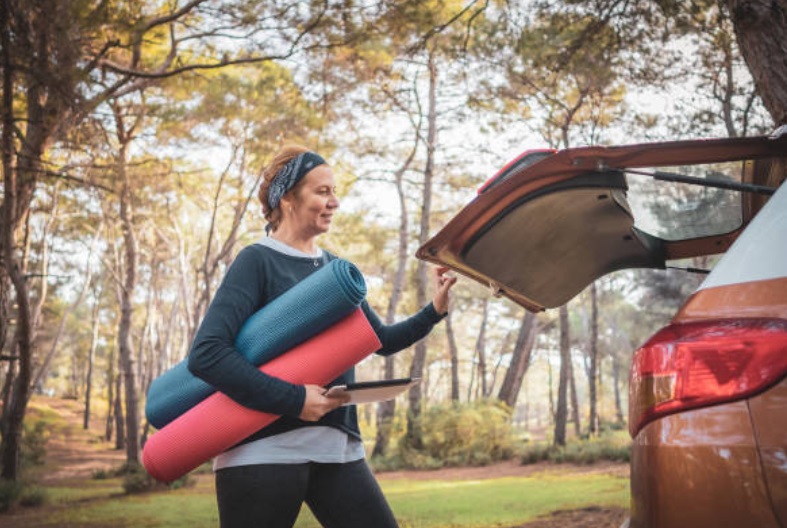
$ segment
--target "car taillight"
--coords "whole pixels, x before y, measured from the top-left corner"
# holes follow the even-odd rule
[[[632,438],[648,423],[663,416],[687,410],[746,398],[764,390],[782,379],[787,373],[787,321],[779,319],[743,319],[743,320],[674,324],[662,329],[635,353],[631,367],[629,409],[629,427]]]

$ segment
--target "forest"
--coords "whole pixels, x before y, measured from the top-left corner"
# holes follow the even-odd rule
[[[787,30],[785,1],[707,0],[423,0],[380,1],[350,0],[179,0],[144,2],[124,0],[0,0],[2,87],[2,190],[0,254],[0,478],[17,480],[26,406],[37,393],[73,399],[83,403],[85,422],[100,420],[129,463],[137,461],[152,429],[144,417],[145,393],[153,380],[184,357],[224,272],[240,249],[266,234],[257,194],[262,168],[282,144],[301,143],[325,155],[338,177],[341,207],[330,233],[320,239],[321,246],[355,263],[364,274],[370,303],[383,320],[396,322],[429,301],[428,266],[414,252],[472,197],[483,182],[525,149],[767,134],[787,120],[787,57],[778,43]],[[626,428],[628,367],[632,353],[699,283],[701,277],[675,270],[637,270],[605,276],[561,309],[534,314],[465,278],[454,288],[450,315],[426,340],[391,358],[369,358],[356,368],[359,380],[414,376],[423,380],[406,398],[360,409],[375,455],[385,455],[403,442],[416,451],[423,446],[422,416],[451,405],[499,410],[516,433],[565,443],[565,436],[594,436],[603,427]]]

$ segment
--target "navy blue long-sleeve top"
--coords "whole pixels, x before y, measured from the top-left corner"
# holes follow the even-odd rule
[[[280,419],[248,438],[244,442],[281,433],[308,425],[325,425],[334,427],[360,438],[355,406],[344,406],[330,412],[317,422],[306,422],[298,419],[305,401],[305,388],[266,374],[246,360],[235,348],[235,339],[245,321],[253,314],[297,283],[336,257],[325,250],[321,257],[311,258],[292,256],[258,243],[243,248],[228,270],[197,332],[189,354],[188,367],[192,373],[240,404],[258,411],[280,415]],[[364,299],[361,307],[382,344],[377,354],[388,355],[407,348],[428,334],[441,317],[430,303],[408,319],[386,326]],[[354,369],[350,369],[328,385],[350,383],[354,381]]]

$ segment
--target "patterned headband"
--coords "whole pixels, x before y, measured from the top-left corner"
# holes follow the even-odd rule
[[[308,151],[300,154],[285,164],[276,174],[270,184],[268,191],[268,204],[271,210],[275,209],[279,204],[284,194],[293,188],[306,174],[319,165],[326,164],[326,161],[319,155],[310,151]]]

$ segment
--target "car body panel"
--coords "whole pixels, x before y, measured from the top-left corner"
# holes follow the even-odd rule
[[[775,515],[779,518],[782,526],[787,526],[787,426],[785,426],[785,415],[787,408],[787,379],[783,381],[759,397],[750,400],[750,410],[752,422],[757,439],[765,478],[769,491]]]
[[[751,217],[768,198],[746,193],[742,195],[743,224],[733,231],[689,240],[663,240],[636,229],[626,198],[626,183],[620,170],[743,160],[755,160],[746,163],[741,178],[744,183],[780,183],[784,164],[759,164],[756,160],[784,156],[787,151],[787,135],[776,139],[763,137],[671,142],[615,147],[586,147],[559,151],[546,155],[533,163],[507,170],[503,181],[486,183],[486,188],[417,251],[418,258],[449,267],[489,287],[494,291],[533,311],[561,305],[598,277],[619,269],[635,267],[663,268],[666,260],[724,252],[731,244]],[[549,237],[557,231],[561,237]]]
[[[557,152],[555,149],[532,149],[524,152],[506,165],[479,188],[477,193],[482,194],[499,184],[508,179],[519,171],[535,163],[540,160]]]
[[[667,416],[646,425],[633,441],[631,465],[631,510],[630,527],[691,528],[706,526],[737,528],[743,527],[776,528],[780,526],[771,509],[771,501],[765,481],[746,400],[730,404],[700,409]]]
[[[678,312],[673,320],[674,323],[681,323],[717,319],[727,319],[740,317],[753,318],[777,318],[784,317],[787,312],[787,277],[774,279],[747,282],[739,284],[702,289],[694,293]]]

